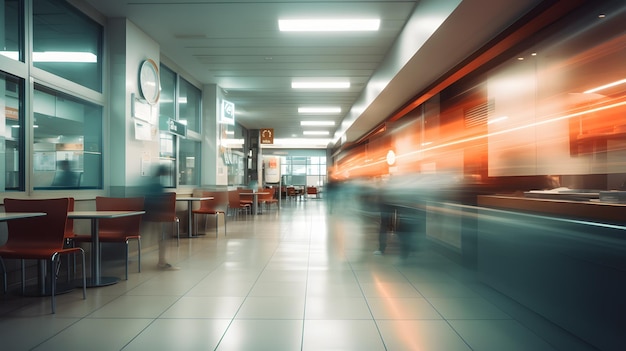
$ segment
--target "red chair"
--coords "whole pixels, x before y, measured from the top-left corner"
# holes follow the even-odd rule
[[[29,200],[4,198],[4,204],[6,213],[25,212],[45,212],[46,216],[11,220],[7,222],[8,240],[0,249],[0,258],[5,259],[21,259],[22,277],[21,281],[23,294],[25,289],[24,259],[46,260],[50,261],[51,310],[54,315],[56,304],[55,298],[56,292],[56,285],[60,263],[59,256],[80,253],[82,258],[83,299],[86,299],[85,253],[81,247],[65,247],[65,234],[68,210],[70,205],[68,198]],[[3,261],[0,260],[3,269],[6,293],[6,271]]]
[[[246,203],[241,201],[240,196],[238,190],[229,190],[228,193],[229,202],[227,207],[232,210],[235,216],[242,212],[247,215],[251,210],[251,203]]]
[[[208,200],[200,201],[200,207],[192,211],[193,215],[193,220],[195,228],[195,232],[198,233],[197,226],[196,215],[213,215],[215,219],[216,229],[216,237],[218,237],[219,216],[222,215],[224,222],[224,231],[226,236],[226,213],[228,206],[228,191],[216,191],[212,192],[208,191],[203,191],[201,197],[213,197],[213,200]],[[206,231],[206,226],[208,221],[205,220],[205,233]]]
[[[276,188],[272,187],[270,188],[260,189],[259,192],[268,193],[264,195],[259,195],[259,205],[264,204],[265,204],[266,209],[270,209],[271,205],[274,204],[278,207],[278,200],[275,196],[275,192]]]
[[[125,279],[128,280],[129,248],[129,241],[134,240],[137,242],[138,252],[138,272],[141,272],[141,240],[140,231],[142,216],[130,216],[110,219],[100,219],[98,223],[99,239],[101,243],[124,243],[126,247],[125,254]],[[144,210],[144,197],[121,198],[111,197],[96,197],[96,210],[101,211],[140,211]],[[72,240],[77,243],[86,242],[91,242],[92,238],[91,235],[75,235]]]
[[[318,199],[318,191],[317,187],[311,186],[307,186],[306,189],[307,198],[310,195],[314,195],[316,199],[317,197]]]

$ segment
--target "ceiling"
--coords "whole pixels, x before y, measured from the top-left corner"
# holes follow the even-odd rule
[[[335,127],[306,128],[330,131],[327,137],[337,142],[350,142],[362,137],[436,79],[453,67],[540,0],[503,1],[499,0],[382,0],[376,1],[330,0],[237,0],[229,1],[207,0],[172,1],[158,0],[83,0],[106,17],[125,17],[158,42],[162,55],[182,69],[199,84],[216,84],[225,91],[225,98],[235,104],[237,122],[249,129],[274,128],[274,139],[303,138],[301,120],[334,120]],[[381,29],[375,32],[307,33],[278,31],[278,18],[327,17],[381,18]],[[292,78],[348,78],[351,84],[348,90],[298,91],[291,88]],[[297,108],[303,106],[330,106],[340,106],[342,113],[334,115],[298,115]],[[314,144],[318,147],[327,147],[328,142]],[[302,147],[306,144],[295,144],[290,147]],[[432,25],[425,29],[425,22]]]

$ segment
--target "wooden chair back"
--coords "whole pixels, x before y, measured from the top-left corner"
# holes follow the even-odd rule
[[[8,237],[4,247],[29,248],[48,248],[63,249],[65,240],[65,232],[69,202],[69,198],[41,199],[18,199],[4,198],[5,212],[41,212],[46,213],[46,216],[11,220],[7,222]]]
[[[140,231],[142,216],[129,216],[110,219],[103,219],[99,220],[99,229],[100,233],[118,233],[122,236],[126,236],[130,234],[138,235]],[[144,210],[144,197],[118,198],[120,197],[100,197],[96,197],[96,210],[101,211],[139,211]]]

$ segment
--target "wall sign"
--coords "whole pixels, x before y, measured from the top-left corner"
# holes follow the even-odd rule
[[[173,134],[180,135],[178,136],[186,137],[187,133],[187,128],[186,124],[180,122],[169,118],[165,122],[161,122],[160,127],[159,129],[162,130],[167,131]]]
[[[224,124],[233,125],[235,124],[235,107],[234,103],[224,100],[222,100],[222,108],[220,120],[220,123]]]

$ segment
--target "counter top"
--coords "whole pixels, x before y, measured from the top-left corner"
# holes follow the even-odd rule
[[[529,213],[571,218],[584,219],[598,221],[605,221],[622,223],[626,223],[626,204],[611,203],[596,201],[579,201],[554,199],[536,198],[508,195],[478,195],[478,205],[484,207],[518,211]]]

